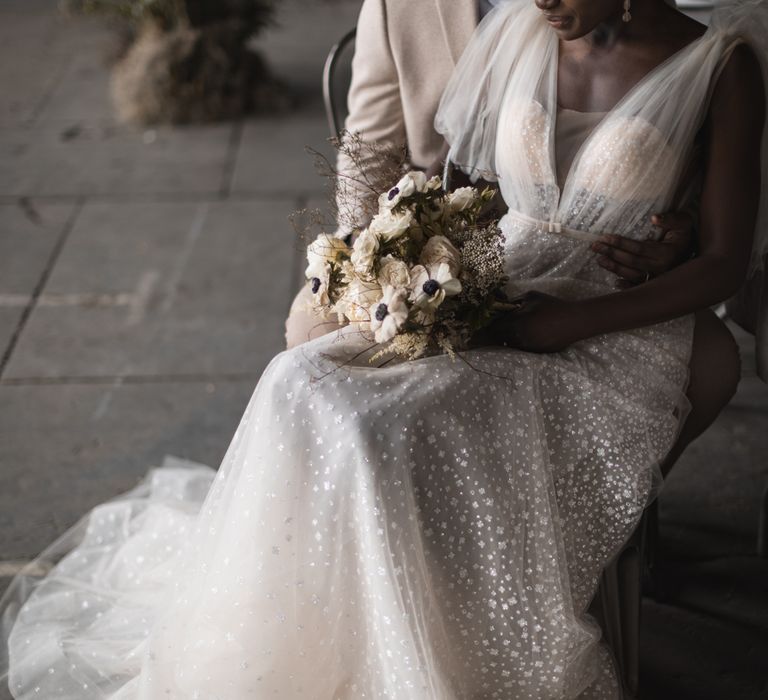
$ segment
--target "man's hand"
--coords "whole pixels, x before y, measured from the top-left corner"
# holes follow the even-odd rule
[[[662,237],[657,241],[653,240],[639,241],[616,235],[602,236],[600,240],[592,244],[591,249],[598,254],[597,263],[603,267],[613,272],[618,276],[617,287],[622,288],[630,287],[646,281],[652,277],[665,273],[690,258],[694,250],[694,221],[689,214],[674,212],[651,217],[652,223],[662,230]]]

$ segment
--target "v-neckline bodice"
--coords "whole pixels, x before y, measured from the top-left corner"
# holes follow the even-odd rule
[[[556,163],[556,181],[560,187],[564,184],[563,178],[570,168],[574,157],[579,150],[582,144],[606,113],[601,111],[587,112],[558,107],[557,112],[555,141]]]
[[[567,171],[564,175],[562,187],[557,183],[556,138],[559,98],[558,74],[560,54],[559,39],[554,35],[554,49],[550,52],[551,60],[550,70],[554,70],[554,76],[550,83],[552,87],[548,102],[553,107],[550,116],[551,129],[548,142],[549,150],[549,162],[558,192],[553,213],[559,211],[563,196],[578,169],[583,154],[591,145],[606,125],[620,108],[628,102],[640,90],[659,75],[662,70],[703,44],[711,35],[712,26],[708,26],[703,34],[682,47],[647,72],[633,85],[625,93],[612,108],[604,111],[592,130],[578,149]]]

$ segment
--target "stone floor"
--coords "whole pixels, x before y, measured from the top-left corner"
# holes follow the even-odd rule
[[[0,345],[0,463],[0,553],[6,573],[14,561],[27,559],[91,505],[131,485],[167,452],[217,465],[264,365],[283,347],[283,324],[302,266],[303,251],[288,217],[295,210],[324,201],[326,182],[316,174],[306,145],[329,152],[320,88],[321,65],[330,46],[356,21],[359,2],[282,2],[277,25],[258,43],[279,77],[289,85],[299,105],[289,114],[214,125],[138,130],[116,125],[109,100],[108,61],[116,39],[99,20],[61,17],[51,0],[4,0],[0,10]]]
[[[214,126],[135,130],[116,125],[108,98],[108,58],[115,38],[99,21],[60,17],[52,0],[3,0],[0,11],[0,575],[6,578],[93,505],[131,486],[167,453],[217,465],[262,369],[283,344],[283,322],[301,270],[302,250],[287,217],[294,210],[323,201],[325,184],[315,173],[304,147],[328,148],[319,90],[321,64],[328,47],[356,20],[357,0],[282,0],[278,26],[259,43],[278,75],[291,85],[300,103],[289,115],[248,119]],[[768,388],[756,379],[747,356],[741,390],[717,424],[693,446],[668,481],[662,497],[661,596],[646,601],[643,646],[644,700],[754,700],[768,697],[768,566],[753,554],[762,492],[768,481]],[[750,338],[739,336],[746,355],[750,353]]]

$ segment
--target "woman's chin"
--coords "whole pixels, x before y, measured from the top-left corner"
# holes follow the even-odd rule
[[[547,23],[557,35],[560,40],[565,41],[571,41],[582,37],[589,33],[581,28],[581,25],[575,17],[571,16],[565,16],[556,18],[546,18]]]

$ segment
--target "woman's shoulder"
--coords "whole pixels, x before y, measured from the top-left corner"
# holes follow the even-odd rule
[[[759,153],[765,125],[766,107],[766,96],[762,69],[755,51],[749,44],[741,42],[727,45],[712,87],[705,124],[704,134],[708,134],[707,139],[710,143],[716,142],[721,144],[721,148],[745,154],[749,152]]]
[[[734,37],[732,42],[727,46],[713,91],[713,108],[721,105],[731,111],[744,107],[754,110],[758,115],[764,113],[765,103],[765,87],[762,67],[754,48],[746,42]]]

